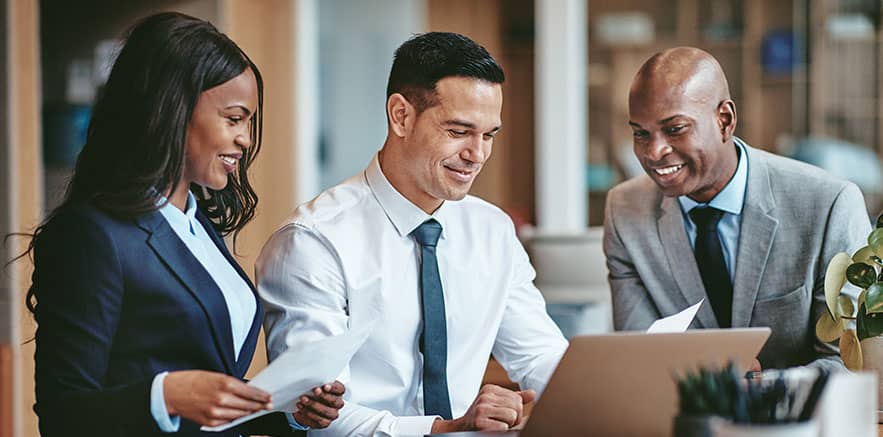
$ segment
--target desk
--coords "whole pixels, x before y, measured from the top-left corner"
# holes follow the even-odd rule
[[[461,432],[457,433],[437,434],[433,435],[433,437],[441,437],[445,436],[454,437],[518,437],[519,433],[518,431],[511,431],[507,432]]]
[[[516,431],[511,431],[509,432],[501,432],[503,433],[495,432],[469,432],[455,433],[436,435],[434,437],[444,436],[455,437],[518,437],[519,433]],[[879,424],[877,428],[878,432],[877,431],[878,437],[883,437],[883,424]]]

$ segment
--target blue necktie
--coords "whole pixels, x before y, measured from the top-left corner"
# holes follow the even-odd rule
[[[421,259],[420,282],[422,297],[423,329],[420,339],[420,349],[423,354],[423,388],[424,414],[429,415],[437,415],[449,420],[452,419],[451,408],[446,376],[447,350],[445,304],[436,255],[436,246],[442,230],[441,226],[435,219],[429,219],[411,233],[421,247]]]
[[[731,328],[731,322],[733,291],[730,276],[726,266],[717,226],[724,212],[712,207],[695,207],[688,213],[698,229],[694,246],[694,253],[706,293],[720,328]]]

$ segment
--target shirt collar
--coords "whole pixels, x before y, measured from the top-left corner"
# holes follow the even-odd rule
[[[432,215],[428,214],[410,201],[397,191],[382,172],[379,161],[379,151],[372,159],[365,172],[366,181],[368,185],[384,212],[399,234],[404,237],[410,235],[411,232],[428,219],[435,218],[442,226],[442,233],[440,238],[445,239],[446,229],[442,213],[448,202],[444,202]]]
[[[195,198],[192,193],[188,191],[185,211],[182,211],[175,206],[164,196],[158,196],[157,205],[161,205],[159,210],[173,228],[180,230],[185,230],[190,233],[194,232],[192,223],[196,220],[195,216],[197,208]]]
[[[747,183],[748,161],[747,151],[742,141],[738,138],[734,138],[734,142],[738,153],[738,162],[735,174],[722,191],[717,194],[707,205],[734,215],[740,215],[744,203],[745,191]],[[687,213],[697,206],[706,204],[701,204],[686,196],[686,194],[678,197],[682,212]]]

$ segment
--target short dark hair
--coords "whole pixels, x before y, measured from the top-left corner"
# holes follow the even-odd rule
[[[437,104],[436,85],[441,79],[452,76],[473,78],[500,85],[505,79],[503,69],[485,48],[464,35],[448,32],[430,32],[415,35],[401,45],[395,52],[387,88],[387,100],[393,93],[401,93],[420,112]]]

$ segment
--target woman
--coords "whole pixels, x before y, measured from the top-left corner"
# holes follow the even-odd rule
[[[257,198],[246,174],[260,147],[263,85],[258,69],[236,44],[205,21],[175,13],[163,13],[144,19],[132,29],[97,103],[64,201],[36,231],[31,242],[35,267],[27,302],[39,325],[36,334],[36,407],[42,435],[156,435],[165,432],[199,436],[199,425],[217,425],[272,406],[270,395],[240,381],[250,364],[263,315],[252,284],[227,250],[220,235],[237,234],[252,217]],[[294,417],[271,413],[227,434],[288,434],[302,426],[326,427],[342,406],[343,386],[337,382],[314,389],[312,397],[302,396]]]

